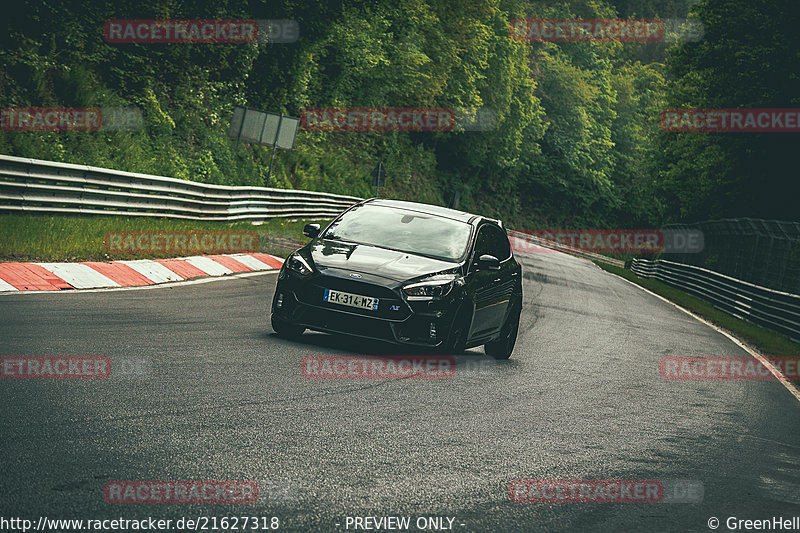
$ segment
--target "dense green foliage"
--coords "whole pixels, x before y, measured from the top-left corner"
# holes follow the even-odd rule
[[[508,21],[522,17],[687,17],[692,0],[449,1],[445,0],[307,1],[159,0],[131,3],[107,0],[25,0],[23,9],[7,13],[0,51],[0,101],[3,106],[136,106],[144,113],[144,128],[138,131],[79,133],[0,132],[0,153],[109,167],[220,184],[265,185],[271,149],[239,144],[227,138],[227,127],[235,104],[298,116],[305,107],[352,106],[491,108],[497,125],[489,131],[431,132],[299,132],[295,151],[278,153],[270,185],[372,196],[369,174],[379,159],[385,162],[389,179],[382,195],[441,204],[456,190],[461,193],[461,207],[500,217],[516,226],[644,225],[714,216],[763,216],[795,219],[794,196],[786,194],[789,147],[798,134],[739,134],[665,133],[658,129],[658,113],[666,107],[792,107],[799,100],[797,0],[703,0],[691,6],[692,16],[705,24],[705,37],[697,42],[637,44],[613,42],[573,43],[523,43],[509,39]],[[106,19],[240,18],[297,20],[301,39],[288,44],[108,44],[101,30]]]
[[[699,42],[680,45],[670,50],[667,65],[671,80],[667,87],[666,107],[752,108],[800,108],[800,33],[796,27],[800,16],[800,3],[795,0],[715,0],[698,3],[692,11],[705,27],[705,38]],[[656,193],[664,202],[664,216],[671,218],[713,218],[738,214],[762,218],[796,220],[800,215],[796,202],[800,196],[800,184],[797,179],[796,149],[800,135],[796,133],[683,133],[678,135],[662,133],[654,154],[660,178]]]

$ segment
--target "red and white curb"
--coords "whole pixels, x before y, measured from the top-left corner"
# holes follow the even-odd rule
[[[221,276],[236,273],[272,270],[281,268],[283,259],[264,253],[247,253],[198,256],[170,259],[149,259],[105,262],[54,263],[0,263],[0,292],[36,290],[88,289],[141,286],[180,281],[203,276]]]

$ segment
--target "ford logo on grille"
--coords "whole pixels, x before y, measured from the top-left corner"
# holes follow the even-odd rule
[[[357,273],[350,273],[349,276],[353,278],[362,278],[362,275]]]

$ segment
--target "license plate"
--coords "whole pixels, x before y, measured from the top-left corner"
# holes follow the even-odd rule
[[[344,292],[336,291],[329,289],[324,289],[323,301],[368,310],[377,310],[378,308],[379,299]]]

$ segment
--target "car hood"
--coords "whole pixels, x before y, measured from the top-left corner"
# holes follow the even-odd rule
[[[329,240],[318,240],[310,244],[310,253],[315,264],[319,269],[332,268],[342,269],[376,275],[398,281],[402,281],[459,267],[458,263],[445,261],[368,245],[348,243]]]

